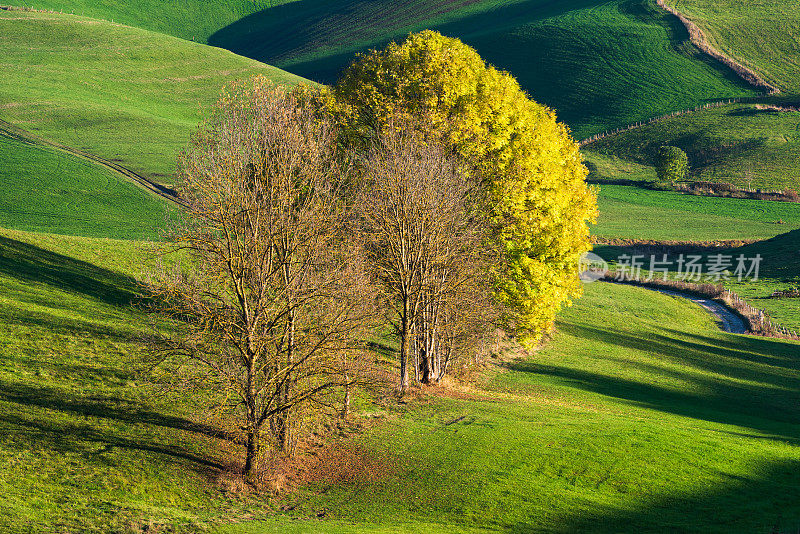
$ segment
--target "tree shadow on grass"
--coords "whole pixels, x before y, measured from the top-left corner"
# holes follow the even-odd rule
[[[0,380],[0,400],[24,406],[56,411],[75,416],[104,418],[127,423],[152,425],[197,433],[210,437],[226,439],[233,437],[216,428],[180,417],[162,414],[139,402],[114,396],[103,396],[97,395],[82,397],[73,396],[63,389],[39,385],[34,386],[21,383]]]
[[[32,311],[11,305],[7,305],[0,310],[0,324],[9,325],[16,325],[28,328],[37,328],[45,330],[49,334],[54,334],[75,337],[82,337],[95,340],[104,339],[120,342],[138,342],[141,337],[137,332],[126,323],[122,323],[109,320],[102,322],[81,319],[74,317],[65,317],[42,311]],[[53,301],[42,302],[43,306],[52,307]]]
[[[730,336],[731,349],[684,339],[655,335],[645,338],[619,331],[566,325],[563,330],[580,337],[601,341],[607,344],[608,352],[600,350],[594,356],[614,363],[619,373],[603,374],[586,370],[538,363],[534,360],[521,360],[508,364],[512,370],[553,377],[572,387],[624,400],[660,411],[712,422],[733,425],[765,433],[785,441],[800,444],[800,386],[793,363],[784,368],[746,361],[748,357],[759,358],[758,352],[769,350],[764,341],[743,336]],[[653,357],[650,361],[642,362],[620,357],[614,346],[645,352]],[[658,375],[695,386],[679,390],[659,385]],[[648,374],[651,378],[639,380],[627,377],[633,368]],[[682,371],[676,364],[686,364],[686,370]],[[796,345],[785,350],[798,349]],[[686,337],[683,332],[675,334]]]
[[[800,345],[783,341],[754,336],[721,334],[716,337],[698,335],[667,328],[660,329],[666,334],[652,332],[646,337],[635,335],[616,329],[605,329],[586,326],[576,326],[564,325],[561,330],[580,338],[596,340],[608,344],[647,353],[652,353],[680,364],[687,364],[694,367],[736,378],[769,382],[792,379],[790,384],[794,384],[795,372],[800,371]]]
[[[111,305],[120,306],[128,305],[136,296],[136,284],[133,278],[105,269],[84,261],[79,260],[6,237],[0,235],[0,273],[8,275],[21,281],[46,284],[59,290],[81,294]]]
[[[606,345],[594,345],[593,359],[611,362],[606,371],[587,370],[520,360],[509,364],[512,369],[553,378],[569,387],[604,395],[662,412],[735,427],[712,430],[734,436],[800,445],[800,382],[796,379],[800,355],[797,344],[749,336],[691,334],[665,328],[645,336],[635,336],[623,331],[562,324],[561,330],[569,334],[601,342]],[[795,533],[800,525],[800,461],[789,459],[755,465],[748,476],[714,472],[709,476],[723,480],[702,493],[688,494],[677,485],[671,493],[645,498],[635,505],[614,507],[598,500],[582,504],[574,514],[565,514],[553,522],[558,532],[710,532]],[[524,522],[510,527],[511,532],[536,532],[542,530],[542,525]],[[642,351],[652,357],[640,361],[624,356],[630,350]],[[679,390],[661,382],[669,383],[676,379],[684,385]]]
[[[152,434],[147,437],[141,436],[125,436],[118,432],[110,432],[89,423],[66,422],[60,424],[44,418],[34,418],[19,414],[3,413],[0,417],[0,423],[5,426],[0,443],[5,438],[11,438],[10,444],[6,444],[4,448],[11,446],[43,446],[57,452],[87,454],[86,442],[104,445],[103,450],[98,452],[108,452],[114,447],[155,453],[178,459],[187,461],[199,468],[211,468],[219,470],[226,467],[219,462],[171,444],[157,442],[152,438]],[[29,438],[24,440],[14,439],[14,434],[26,434],[30,433]],[[17,427],[16,432],[12,427]]]
[[[787,534],[800,530],[800,501],[796,498],[800,491],[800,462],[794,459],[754,466],[751,475],[746,477],[725,473],[726,482],[703,493],[688,494],[677,488],[673,494],[661,495],[648,499],[635,507],[624,509],[589,503],[580,511],[552,519],[555,531],[569,533],[687,533],[691,532],[714,533]],[[520,522],[507,531],[519,534],[542,531],[541,525]]]

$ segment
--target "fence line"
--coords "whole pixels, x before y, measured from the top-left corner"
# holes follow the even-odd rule
[[[712,109],[741,102],[741,98],[732,98],[730,99],[717,101],[665,114],[642,121],[637,122],[612,130],[608,130],[579,141],[579,146],[585,146],[608,137],[633,130],[662,120],[700,111],[707,109]]]

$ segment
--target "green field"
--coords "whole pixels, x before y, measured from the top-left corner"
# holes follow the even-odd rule
[[[218,423],[206,416],[219,392],[169,389],[152,377],[143,340],[153,323],[138,304],[136,276],[159,260],[154,242],[174,206],[104,167],[47,145],[0,133],[0,505],[0,532],[261,533],[700,532],[785,534],[800,529],[800,342],[722,333],[706,311],[689,301],[634,287],[602,283],[585,284],[586,294],[558,316],[556,333],[537,351],[496,350],[468,384],[455,381],[410,394],[403,402],[356,391],[352,426],[336,435],[335,464],[320,463],[297,488],[283,495],[257,494],[237,476],[242,448],[217,436]],[[647,0],[402,0],[255,0],[160,2],[153,0],[11,0],[65,14],[0,9],[0,118],[43,138],[117,162],[161,184],[173,184],[176,156],[225,83],[260,73],[280,83],[331,82],[356,53],[428,27],[462,38],[491,63],[512,73],[533,98],[554,107],[578,137],[714,100],[756,94],[726,69],[697,53],[681,24]],[[697,196],[626,185],[600,184],[597,237],[689,241],[764,240],[725,253],[763,256],[760,281],[725,283],[784,326],[800,330],[800,299],[769,299],[771,292],[800,284],[800,204]],[[680,146],[688,151],[695,179],[728,182],[745,187],[800,189],[800,114],[757,110],[751,102],[671,118],[588,146],[584,152],[594,180],[654,181],[652,152],[663,143]],[[698,22],[717,46],[788,91],[800,92],[800,8],[787,1],[667,0]],[[599,246],[596,252],[616,257],[619,247]]]
[[[4,231],[0,239],[0,345],[3,355],[0,365],[0,455],[0,490],[5,496],[0,505],[0,531],[9,532],[76,531],[90,529],[118,532],[151,518],[156,522],[165,517],[177,523],[215,505],[219,496],[206,482],[209,466],[220,461],[201,434],[185,431],[191,407],[175,395],[157,395],[154,388],[139,382],[134,372],[142,353],[137,338],[147,329],[143,315],[129,305],[136,288],[129,275],[139,271],[148,254],[133,242],[61,237]]]
[[[56,11],[111,21],[203,43],[215,32],[247,16],[294,0],[188,0],[165,2],[157,0],[130,0],[98,2],[94,0],[30,0],[22,1],[12,0],[3,5],[23,6]]]
[[[800,286],[800,229],[766,241],[755,243],[733,251],[737,254],[743,254],[747,257],[753,257],[757,254],[762,256],[762,267],[760,271],[760,278],[757,282],[747,281],[742,282],[734,281],[729,282],[725,285],[740,294],[753,305],[767,312],[776,323],[800,332],[800,298],[776,299],[768,298],[775,291],[785,290],[795,286]]]
[[[591,145],[581,150],[585,164],[590,172],[587,180],[601,182],[613,180],[623,180],[633,182],[655,182],[657,178],[655,167],[646,163],[639,163],[628,159],[624,159],[612,154],[607,154],[595,151]]]
[[[708,264],[710,256],[721,254],[728,256],[734,267],[738,256],[744,256],[749,267],[751,259],[761,256],[757,279],[753,276],[745,277],[739,281],[733,272],[735,268],[731,267],[729,279],[717,281],[741,296],[750,304],[765,311],[775,323],[800,333],[800,298],[771,298],[773,292],[800,286],[800,228],[763,241],[761,241],[735,248],[691,253],[705,256],[703,263]],[[622,254],[642,254],[641,248],[626,246],[597,245],[594,251],[613,265]],[[679,254],[685,252],[673,252],[667,256],[674,266]],[[650,259],[651,252],[645,252],[644,256],[645,268]]]
[[[683,531],[722,532],[769,532],[773,527],[794,528],[800,518],[800,506],[795,498],[800,478],[800,389],[796,377],[800,362],[798,344],[720,333],[707,313],[693,304],[641,289],[601,284],[587,285],[587,295],[559,319],[559,332],[544,350],[487,371],[476,387],[442,396],[428,395],[406,407],[386,405],[382,423],[354,441],[366,468],[350,479],[324,480],[276,501],[239,493],[220,481],[220,468],[230,461],[222,442],[210,437],[201,417],[202,396],[161,392],[138,374],[141,351],[137,336],[147,328],[144,316],[128,305],[134,290],[131,278],[149,258],[147,248],[132,242],[62,237],[3,231],[0,259],[0,341],[4,356],[0,365],[0,492],[0,530],[12,532],[47,531],[170,531],[168,524],[188,532],[250,519],[250,523],[226,525],[222,532],[473,532],[491,530],[560,532]],[[274,515],[281,506],[294,508],[288,516]]]
[[[170,182],[174,173],[176,157],[206,109],[216,100],[223,85],[232,80],[261,73],[279,82],[295,83],[301,79],[280,70],[222,50],[147,31],[77,16],[0,10],[0,70],[0,118],[41,136],[119,163],[157,181]]]
[[[680,10],[701,28],[714,47],[760,74],[764,78],[785,91],[793,93],[800,93],[800,63],[797,59],[800,53],[800,4],[791,1],[779,0],[740,1],[736,0],[666,0],[668,4]]]
[[[585,150],[590,161],[598,160],[599,177],[655,180],[655,172],[637,172],[626,169],[620,161],[615,167],[613,157],[628,163],[636,169],[653,165],[658,148],[663,145],[678,146],[688,153],[692,177],[696,180],[730,183],[742,188],[781,189],[800,190],[800,112],[782,112],[759,108],[754,105],[735,104],[662,120],[591,144]]]
[[[688,42],[688,35],[677,20],[661,12],[649,0],[625,1],[571,0],[567,2],[498,0],[465,3],[408,1],[404,2],[327,2],[316,0],[299,4],[288,4],[248,17],[212,36],[209,42],[284,68],[290,71],[323,82],[332,82],[355,53],[402,37],[410,31],[433,28],[471,44],[490,63],[513,74],[534,99],[557,109],[560,119],[570,125],[578,138],[611,128],[714,99],[753,94],[727,71],[702,58]],[[678,76],[683,83],[673,83]]]
[[[156,238],[164,225],[168,210],[168,203],[122,178],[119,174],[88,161],[52,148],[31,144],[20,140],[0,135],[0,181],[3,185],[0,195],[0,226],[42,232],[101,237],[134,238]]]
[[[649,190],[633,186],[608,185],[602,184],[598,200],[600,214],[598,223],[593,229],[593,234],[603,237],[613,237],[656,240],[708,241],[713,240],[752,240],[769,238],[796,228],[800,227],[800,204],[791,203],[697,196],[678,193]]]
[[[331,83],[357,53],[402,37],[409,32],[433,27],[448,35],[458,37],[476,48],[487,61],[512,73],[535,99],[557,109],[560,119],[572,127],[577,137],[584,137],[605,130],[717,99],[755,94],[728,70],[702,56],[689,42],[687,33],[678,20],[659,9],[651,0],[573,0],[555,3],[548,0],[487,0],[464,2],[410,0],[395,2],[305,0],[272,6],[239,19],[209,36],[208,43],[269,63],[323,83]],[[122,20],[181,36],[194,35],[193,19],[182,14],[183,7],[157,8],[165,14],[162,26],[135,11],[146,12],[149,2],[129,1],[90,9],[91,15]],[[32,5],[83,12],[87,3],[82,0],[46,0]],[[220,22],[231,19],[229,8],[221,9]],[[197,33],[197,39],[204,39],[205,30]]]

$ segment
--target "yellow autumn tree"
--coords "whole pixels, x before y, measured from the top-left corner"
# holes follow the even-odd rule
[[[496,297],[509,309],[505,319],[523,342],[530,346],[551,330],[556,312],[583,293],[577,270],[580,256],[591,248],[588,224],[596,219],[596,194],[585,183],[587,172],[577,146],[566,126],[557,122],[554,111],[531,100],[511,75],[486,64],[475,50],[459,41],[430,30],[410,35],[402,44],[392,43],[380,51],[372,51],[356,59],[329,94],[343,133],[353,142],[371,139],[376,133],[414,123],[424,138],[436,138],[469,164],[477,176],[483,177],[487,200],[487,210],[497,245],[505,259],[492,269]]]

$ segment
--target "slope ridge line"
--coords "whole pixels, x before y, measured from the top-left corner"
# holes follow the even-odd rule
[[[724,54],[712,46],[699,26],[677,10],[677,9],[667,5],[665,0],[656,0],[656,3],[663,9],[678,18],[687,30],[691,41],[696,47],[714,59],[722,63],[731,69],[741,78],[755,88],[764,89],[768,94],[772,95],[780,93],[780,90],[765,80],[751,69],[743,65],[734,59]]]

